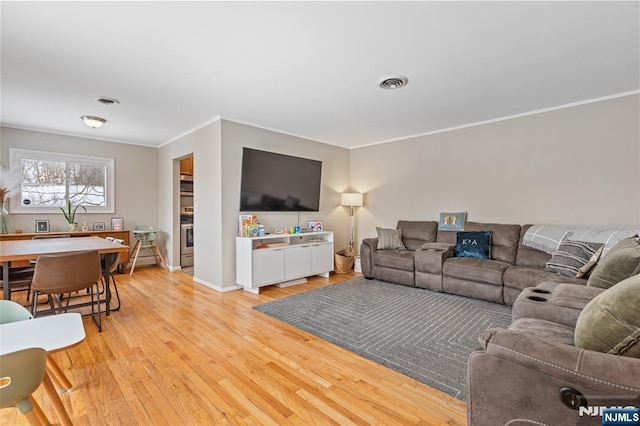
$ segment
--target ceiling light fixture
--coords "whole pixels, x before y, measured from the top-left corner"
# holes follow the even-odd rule
[[[378,86],[383,89],[391,90],[400,88],[408,84],[408,78],[404,76],[398,75],[393,76],[386,76],[381,78],[378,83]]]
[[[100,117],[92,116],[81,116],[82,121],[89,127],[94,128],[99,128],[103,126],[107,121],[106,119]]]

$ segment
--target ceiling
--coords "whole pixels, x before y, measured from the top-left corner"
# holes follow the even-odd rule
[[[638,93],[640,86],[640,2],[507,2],[33,2],[5,2],[1,2],[1,124],[7,126],[159,147],[219,117],[347,148],[395,140],[592,100]],[[397,90],[382,90],[376,85],[381,77],[397,73],[409,77],[409,85]],[[86,127],[79,118],[83,115],[97,115],[109,120],[100,130]],[[119,99],[118,106],[104,106],[95,100],[101,96]]]

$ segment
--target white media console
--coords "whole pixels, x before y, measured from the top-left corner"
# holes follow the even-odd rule
[[[236,283],[243,286],[244,290],[255,294],[259,294],[259,287],[275,284],[286,286],[307,282],[306,277],[317,275],[328,277],[330,272],[334,270],[333,233],[328,231],[310,232],[294,234],[270,234],[263,237],[236,237]]]

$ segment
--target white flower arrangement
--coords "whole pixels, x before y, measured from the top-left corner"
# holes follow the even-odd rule
[[[16,171],[0,166],[0,201],[4,201],[8,197],[13,195],[17,192],[20,187],[20,180],[19,175]]]

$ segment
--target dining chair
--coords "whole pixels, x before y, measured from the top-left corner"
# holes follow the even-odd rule
[[[100,256],[97,250],[60,254],[40,255],[37,259],[32,284],[32,290],[34,294],[32,301],[32,308],[31,312],[34,317],[39,313],[56,313],[60,311],[65,312],[70,308],[91,305],[91,317],[100,331],[102,331],[99,282],[101,281],[102,271]],[[83,289],[88,289],[91,296],[90,303],[77,304],[69,305],[72,298],[71,293]],[[38,311],[37,297],[41,294],[51,296],[49,300],[50,309]],[[97,320],[95,309],[97,304]]]
[[[157,234],[161,231],[150,225],[139,225],[134,227],[133,232],[136,239],[136,243],[132,249],[131,254],[135,253],[130,272],[130,276],[132,275],[141,249],[151,249],[156,261],[159,266],[166,267],[166,264],[155,242]]]
[[[0,300],[0,325],[20,321],[31,320],[34,318],[29,310],[20,304],[10,300]],[[47,358],[47,367],[52,377],[59,385],[58,392],[60,393],[71,390],[73,386],[62,370],[52,357],[48,355]]]
[[[17,407],[31,425],[49,424],[48,419],[32,395],[42,382],[45,375],[47,358],[47,352],[41,348],[29,348],[0,356],[0,408]]]

